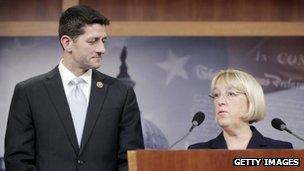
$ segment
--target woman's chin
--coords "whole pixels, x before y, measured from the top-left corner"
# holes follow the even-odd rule
[[[218,118],[217,121],[218,125],[223,128],[224,128],[230,125],[230,122],[228,118]]]

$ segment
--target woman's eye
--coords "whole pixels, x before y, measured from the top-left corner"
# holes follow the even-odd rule
[[[219,96],[219,93],[213,93],[213,97],[216,98],[220,97]]]
[[[236,94],[235,92],[234,92],[228,92],[228,96],[232,97],[237,95]]]

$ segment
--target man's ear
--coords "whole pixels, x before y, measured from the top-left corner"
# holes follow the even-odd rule
[[[72,51],[73,43],[73,39],[66,35],[63,35],[60,39],[61,44],[64,50],[68,51],[66,52],[70,52]]]

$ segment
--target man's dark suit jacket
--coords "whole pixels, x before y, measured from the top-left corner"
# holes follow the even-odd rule
[[[73,171],[108,171],[117,170],[121,168],[127,169],[126,154],[126,150],[144,148],[142,134],[139,110],[135,94],[132,88],[125,85],[116,79],[105,75],[95,70],[92,73],[92,82],[91,91],[84,129],[82,139],[81,146],[78,145],[75,131],[71,115],[58,68],[57,67],[48,73],[30,79],[17,84],[13,96],[10,109],[5,140],[5,162],[7,171]],[[101,88],[96,85],[97,82],[103,82],[103,87]]]
[[[255,127],[251,126],[250,127],[251,131],[252,129],[252,136],[248,144],[247,149],[289,149],[293,148],[293,147],[291,143],[277,140],[274,140],[263,136]],[[217,136],[216,138],[211,140],[207,142],[200,143],[194,144],[189,146],[188,149],[227,149],[227,145],[222,132],[222,133]]]

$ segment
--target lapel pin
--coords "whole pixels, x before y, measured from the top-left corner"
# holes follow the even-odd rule
[[[99,81],[96,83],[96,85],[98,88],[102,88],[103,87],[103,83]]]

